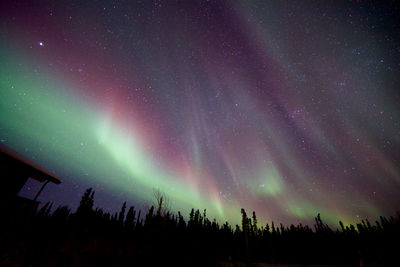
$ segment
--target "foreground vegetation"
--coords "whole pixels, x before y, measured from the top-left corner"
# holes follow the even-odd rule
[[[98,208],[94,209],[94,192],[89,188],[83,195],[78,208],[73,214],[67,206],[59,207],[53,211],[50,203],[45,204],[36,214],[23,220],[11,214],[4,216],[1,222],[0,249],[0,264],[6,264],[24,266],[138,266],[159,265],[166,266],[170,263],[187,266],[222,265],[232,263],[252,263],[256,262],[273,263],[317,264],[337,264],[353,266],[370,266],[392,266],[395,260],[399,238],[400,228],[400,216],[387,218],[382,217],[373,224],[366,220],[358,224],[346,227],[340,222],[340,229],[333,229],[323,222],[319,214],[315,219],[314,229],[303,225],[277,226],[273,224],[260,225],[254,212],[249,217],[242,208],[242,226],[232,226],[227,223],[221,225],[207,217],[206,211],[192,210],[187,222],[181,213],[171,215],[165,207],[163,196],[158,194],[156,207],[152,206],[145,215],[133,207],[127,208],[125,202],[119,213],[113,214],[106,213]]]

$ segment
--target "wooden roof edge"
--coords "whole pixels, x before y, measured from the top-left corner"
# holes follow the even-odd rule
[[[29,167],[32,172],[33,170],[32,177],[30,177],[40,182],[42,182],[46,180],[50,181],[56,184],[60,184],[61,182],[61,178],[57,175],[53,173],[48,170],[41,167],[30,160],[21,155],[12,149],[4,145],[0,144],[0,150],[1,152],[9,157],[22,163]]]

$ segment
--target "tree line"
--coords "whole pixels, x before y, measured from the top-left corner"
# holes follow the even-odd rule
[[[396,259],[397,246],[391,245],[399,242],[400,216],[399,212],[395,217],[381,217],[373,223],[363,219],[359,224],[346,226],[339,221],[340,228],[334,229],[324,222],[319,213],[315,219],[314,228],[301,224],[289,226],[259,223],[255,211],[248,216],[245,210],[241,210],[241,225],[232,225],[227,222],[220,224],[214,219],[209,218],[206,211],[192,209],[187,219],[179,212],[175,214],[171,213],[166,206],[167,199],[160,192],[156,193],[156,206],[152,206],[144,213],[133,206],[128,208],[125,201],[119,212],[112,214],[94,207],[94,191],[90,188],[85,191],[75,213],[67,206],[60,206],[53,210],[53,203],[46,203],[35,215],[23,220],[17,220],[11,216],[4,216],[1,224],[0,247],[0,264],[14,263],[25,266],[141,266],[173,264],[178,265],[214,265],[227,266],[238,263],[247,264],[259,262],[267,263],[304,264],[340,264],[354,266],[373,264],[380,266],[390,266]]]

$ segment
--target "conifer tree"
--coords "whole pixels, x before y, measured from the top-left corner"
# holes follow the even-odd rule
[[[253,219],[253,231],[255,236],[259,235],[258,234],[258,231],[257,220],[255,211],[253,211],[253,217],[252,215]]]
[[[141,210],[139,210],[136,222],[135,226],[138,227],[140,227],[141,226],[140,221],[141,214]]]
[[[134,225],[136,212],[134,208],[134,206],[131,206],[128,211],[126,217],[125,223],[125,227],[130,230],[133,229]]]
[[[244,239],[245,253],[246,258],[248,261],[248,224],[248,220],[247,215],[244,209],[242,207],[241,211],[242,215],[242,227]]]
[[[126,203],[127,202],[124,202],[119,213],[118,218],[118,224],[121,226],[123,226],[124,221],[125,217]]]
[[[44,206],[39,210],[38,215],[40,217],[48,217],[50,214],[52,207],[53,203],[49,201],[50,202],[46,202]]]
[[[92,209],[94,204],[94,195],[95,191],[92,191],[92,188],[88,188],[83,195],[80,201],[80,204],[77,210],[77,213],[87,214],[88,213],[93,210]]]

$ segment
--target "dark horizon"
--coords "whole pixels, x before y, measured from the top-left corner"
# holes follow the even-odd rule
[[[105,213],[102,209],[94,208],[95,192],[89,187],[82,195],[78,209],[73,213],[66,205],[52,210],[52,203],[46,203],[39,211],[26,213],[27,200],[9,198],[6,207],[2,199],[0,212],[3,218],[0,222],[0,228],[7,231],[0,231],[0,264],[16,264],[26,266],[130,266],[166,266],[172,264],[176,266],[272,266],[282,266],[282,264],[300,264],[299,266],[392,266],[397,263],[397,247],[393,245],[398,241],[400,231],[400,213],[388,218],[382,217],[376,223],[365,220],[355,225],[344,226],[340,221],[340,228],[336,229],[329,227],[318,214],[313,228],[303,224],[287,226],[273,223],[264,225],[258,221],[256,213],[248,214],[241,208],[241,224],[233,226],[227,222],[223,224],[209,218],[206,210],[202,211],[192,209],[189,219],[185,220],[180,212],[174,216],[170,213],[165,195],[158,191],[154,195],[157,204],[144,213],[124,203],[119,212],[113,214]]]

